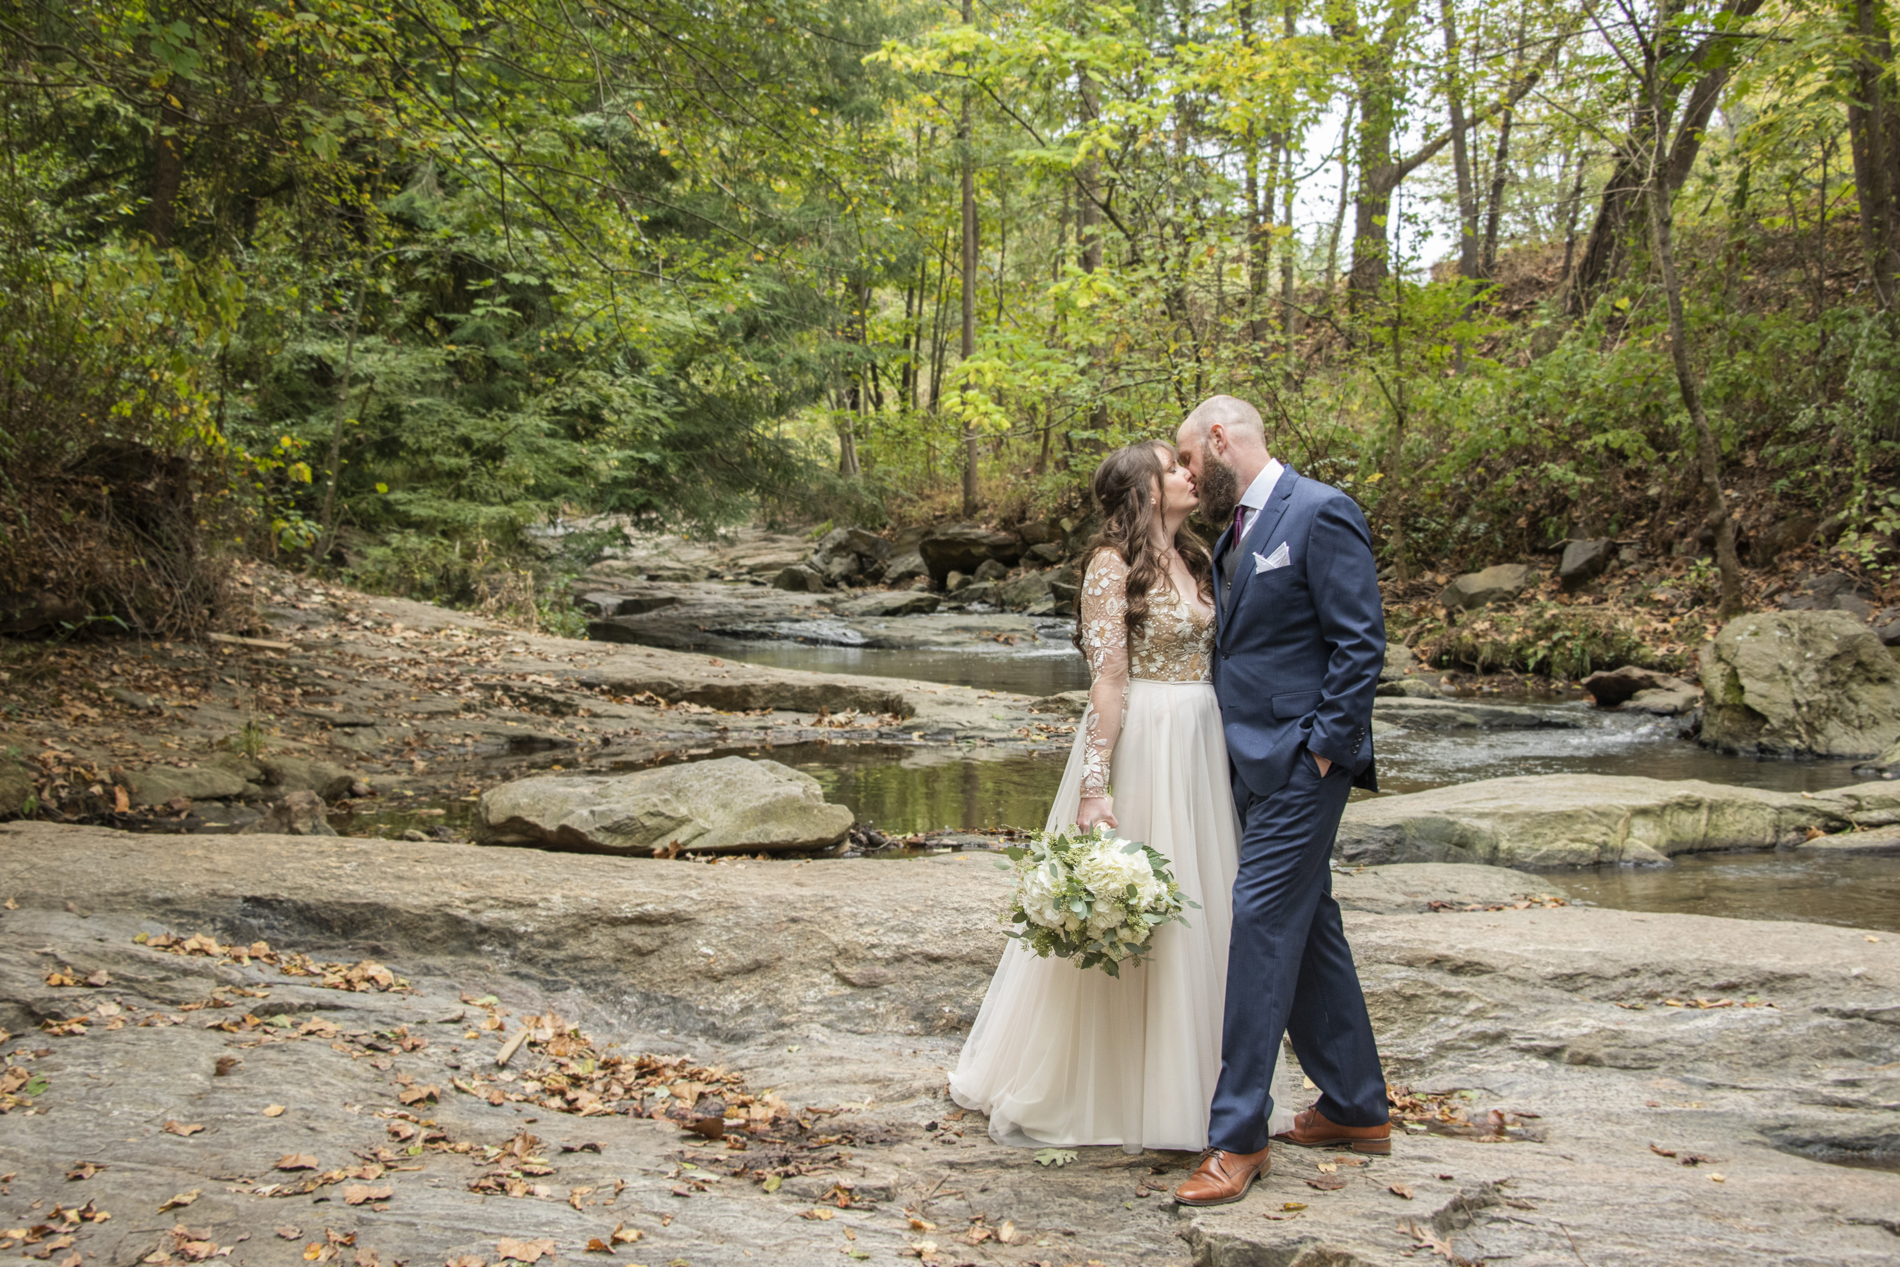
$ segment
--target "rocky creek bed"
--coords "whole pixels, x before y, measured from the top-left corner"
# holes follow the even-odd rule
[[[1003,941],[993,918],[1005,880],[982,855],[950,854],[907,861],[650,861],[420,843],[266,836],[168,837],[24,822],[1,828],[6,1117],[0,1141],[6,1223],[58,1261],[184,1263],[220,1253],[249,1263],[585,1261],[687,1264],[914,1260],[992,1264],[1395,1264],[1404,1259],[1541,1263],[1890,1263],[1900,1248],[1899,938],[1860,930],[1576,908],[1540,879],[1494,867],[1406,864],[1335,876],[1406,1132],[1389,1159],[1282,1150],[1269,1180],[1241,1205],[1203,1212],[1177,1210],[1165,1195],[1192,1157],[1088,1148],[1059,1168],[995,1144],[943,1097],[943,1080]],[[712,1142],[682,1125],[719,1112],[725,1139]]]

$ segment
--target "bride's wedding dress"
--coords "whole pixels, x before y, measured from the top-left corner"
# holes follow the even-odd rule
[[[1220,1070],[1222,1021],[1238,834],[1222,728],[1209,672],[1213,643],[1213,614],[1204,617],[1165,584],[1150,594],[1148,617],[1137,639],[1126,637],[1126,565],[1112,550],[1102,550],[1089,562],[1081,594],[1082,634],[1092,676],[1090,700],[1046,826],[1052,830],[1075,823],[1081,797],[1112,792],[1118,837],[1145,842],[1170,860],[1176,881],[1202,908],[1186,912],[1190,924],[1162,926],[1143,967],[1123,966],[1119,979],[1060,958],[1041,959],[1014,940],[1009,942],[949,1085],[957,1104],[989,1115],[991,1136],[1001,1143],[1194,1150],[1206,1147],[1207,1112]]]

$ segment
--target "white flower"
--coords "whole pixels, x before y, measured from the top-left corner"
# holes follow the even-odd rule
[[[1165,886],[1156,878],[1145,851],[1126,852],[1121,842],[1109,840],[1096,845],[1076,865],[1075,876],[1098,897],[1120,901],[1130,885],[1136,888],[1135,907],[1143,909],[1165,894]]]
[[[1075,921],[1065,905],[1057,906],[1057,898],[1067,886],[1068,877],[1060,862],[1053,859],[1024,870],[1019,878],[1019,897],[1023,910],[1033,924],[1059,930]]]

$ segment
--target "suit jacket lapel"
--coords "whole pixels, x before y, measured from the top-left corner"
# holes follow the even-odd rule
[[[1220,639],[1225,608],[1222,579],[1223,563],[1226,550],[1235,546],[1231,524],[1217,538],[1212,551],[1213,578],[1215,598],[1214,602],[1216,645]]]
[[[1243,541],[1230,547],[1246,553],[1257,543],[1263,546],[1269,542],[1283,515],[1298,477],[1293,468],[1287,466],[1268,497],[1267,502],[1253,518]],[[1229,617],[1238,603],[1243,589],[1254,574],[1254,569],[1245,566],[1246,558],[1237,560],[1235,581],[1227,597],[1227,613]]]

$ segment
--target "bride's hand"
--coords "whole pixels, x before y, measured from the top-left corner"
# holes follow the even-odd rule
[[[1086,797],[1081,800],[1077,818],[1077,825],[1086,832],[1093,831],[1098,824],[1104,824],[1111,828],[1118,828],[1119,825],[1111,810],[1112,798],[1104,797]]]

